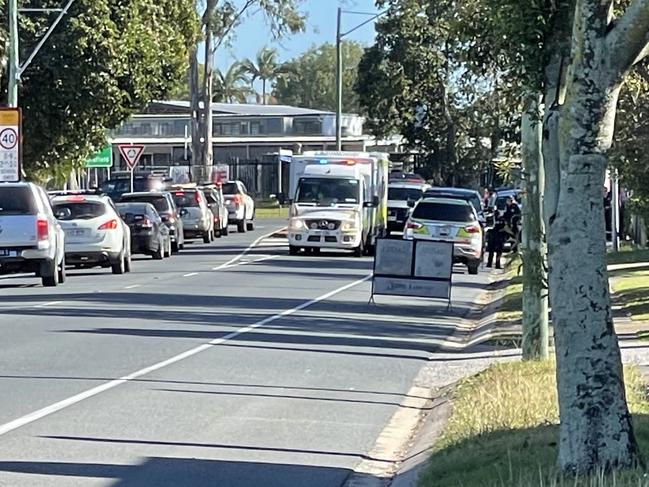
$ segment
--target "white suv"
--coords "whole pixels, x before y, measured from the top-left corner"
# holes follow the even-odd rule
[[[106,196],[79,194],[68,194],[53,197],[52,204],[55,215],[58,219],[66,235],[65,248],[66,264],[81,267],[111,267],[113,274],[122,274],[131,270],[130,229],[121,218],[111,199]]]
[[[43,189],[31,183],[0,183],[0,274],[32,272],[41,277],[43,286],[52,287],[66,281],[64,248],[65,242],[64,233],[53,213],[49,198]]]

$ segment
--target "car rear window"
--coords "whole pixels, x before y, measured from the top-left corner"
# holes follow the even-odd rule
[[[54,214],[55,213],[60,220],[68,221],[73,220],[87,220],[99,217],[106,213],[105,205],[97,202],[58,202],[53,205]],[[59,212],[66,209],[69,210],[69,215],[62,218],[59,218]]]
[[[34,195],[29,187],[2,187],[0,190],[0,215],[35,215],[37,212],[37,207]]]
[[[417,200],[421,199],[423,192],[421,189],[413,188],[388,188],[388,200],[400,201]]]
[[[204,192],[205,195],[207,203],[211,205],[214,204],[218,203],[218,201],[212,192]]]
[[[186,208],[189,207],[198,207],[200,206],[198,201],[196,192],[190,191],[192,192],[179,192],[173,193],[173,198],[177,206]]]
[[[239,193],[239,189],[237,184],[235,183],[224,183],[222,187],[222,191],[224,195],[232,195],[237,194]]]
[[[472,222],[476,220],[471,206],[465,205],[436,202],[420,202],[415,208],[413,212],[413,217],[421,219],[442,221],[455,222]]]
[[[478,212],[482,211],[482,202],[478,194],[472,193],[449,192],[430,190],[425,192],[425,196],[446,198],[460,200],[469,202],[474,208]]]
[[[124,195],[121,200],[123,202],[139,202],[150,203],[155,207],[158,212],[167,212],[171,210],[168,200],[164,196],[160,195]]]
[[[122,219],[131,224],[135,215],[146,215],[149,205],[146,203],[141,203],[120,203],[116,205],[117,208]]]

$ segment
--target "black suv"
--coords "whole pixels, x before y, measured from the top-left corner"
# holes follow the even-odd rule
[[[107,195],[115,202],[121,201],[122,194],[131,193],[131,186],[130,173],[114,173],[110,180],[105,181],[100,185],[99,192]],[[171,180],[162,176],[154,175],[149,173],[142,172],[134,174],[133,187],[133,192],[140,192],[161,191],[167,188]]]
[[[123,194],[120,200],[121,203],[140,202],[152,204],[169,230],[172,246],[172,250],[175,254],[184,247],[184,228],[180,212],[175,203],[173,196],[168,192],[138,192]]]

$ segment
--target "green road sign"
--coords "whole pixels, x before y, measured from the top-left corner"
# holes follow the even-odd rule
[[[88,159],[87,159],[85,167],[88,168],[108,168],[112,167],[113,163],[112,156],[112,146],[107,146],[105,148]]]

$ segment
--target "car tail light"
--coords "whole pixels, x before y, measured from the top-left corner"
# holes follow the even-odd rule
[[[409,229],[415,230],[423,228],[423,225],[420,223],[412,221],[411,221],[407,223],[406,228]]]
[[[85,202],[86,200],[86,198],[84,196],[78,195],[67,196],[66,200],[70,202]]]
[[[105,223],[98,227],[98,230],[112,230],[117,229],[118,225],[116,218]]]
[[[37,221],[37,240],[40,241],[48,240],[49,236],[49,229],[48,220],[39,218]]]
[[[202,198],[200,193],[197,191],[195,194],[195,199],[198,204],[200,204],[202,202]]]
[[[242,198],[240,194],[237,194],[233,196],[232,201],[234,204],[238,205],[242,203]]]
[[[465,227],[465,231],[470,234],[476,234],[480,233],[480,229],[481,230],[479,226],[472,226]]]

